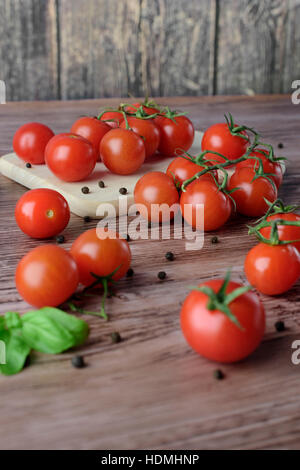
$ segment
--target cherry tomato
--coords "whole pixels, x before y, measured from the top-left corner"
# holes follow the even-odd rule
[[[103,137],[107,132],[111,130],[111,126],[95,117],[89,117],[85,116],[87,117],[82,117],[77,120],[73,124],[71,128],[71,133],[75,134],[80,135],[86,139],[93,144],[96,153],[99,157],[99,146],[101,141]]]
[[[205,132],[203,136],[201,146],[203,151],[208,150],[220,153],[226,157],[231,160],[235,160],[242,156],[246,151],[249,141],[240,137],[232,135],[227,124],[225,123],[218,123],[209,127]],[[216,163],[224,163],[225,159],[224,159],[217,155],[208,153],[205,158],[210,160]],[[240,133],[247,136],[247,132],[243,131]]]
[[[166,156],[175,156],[180,151],[188,151],[191,146],[192,146],[194,138],[194,127],[190,119],[185,116],[179,116],[174,118],[174,120],[167,117],[161,116],[157,116],[154,121],[160,129],[160,141],[158,149],[160,153]]]
[[[160,132],[158,128],[153,121],[128,116],[127,120],[130,127],[133,131],[143,138],[144,146],[145,146],[146,158],[151,156],[157,151],[159,143],[160,137]],[[126,123],[127,122],[123,121],[120,126],[122,128],[126,128]]]
[[[155,114],[160,112],[159,109],[152,106],[146,106],[146,105],[139,102],[137,102],[130,105],[126,106],[126,112],[133,113],[135,113],[141,105],[142,107],[143,105],[143,109],[146,114],[150,115]]]
[[[56,176],[62,180],[70,182],[79,181],[83,180],[91,174],[96,164],[97,155],[92,144],[88,140],[81,136],[74,134],[61,134],[63,135],[58,135],[49,141],[45,151],[45,157],[46,163],[49,168]]]
[[[269,154],[262,149],[261,149],[266,154],[264,155],[258,151],[255,151],[250,154],[250,156],[257,157],[262,161],[264,173],[269,173],[270,175],[269,177],[273,180],[278,189],[281,184],[283,178],[282,169],[280,163],[275,162],[271,162],[267,156]],[[236,170],[244,167],[248,167],[258,169],[259,165],[259,161],[256,159],[250,159],[250,158],[240,162],[236,166]]]
[[[130,249],[127,241],[120,237],[120,235],[107,230],[98,228],[89,230],[80,235],[74,242],[70,251],[77,264],[79,270],[80,282],[86,286],[91,285],[96,279],[90,274],[93,273],[102,277],[110,275],[115,270],[119,268],[113,276],[112,280],[118,280],[124,276],[130,267],[131,257]]]
[[[139,204],[138,210],[143,217],[153,222],[160,222],[169,220],[174,218],[175,213],[179,210],[179,205],[175,207],[170,211],[170,208],[179,201],[179,195],[174,182],[173,179],[164,173],[156,171],[157,172],[149,172],[139,179],[134,190],[134,196],[135,204]],[[153,205],[162,205],[162,204],[166,205],[160,209]]]
[[[295,226],[281,225],[277,225],[278,230],[279,240],[283,241],[300,240],[300,227]],[[288,221],[296,222],[300,222],[300,215],[293,213],[279,213],[267,217],[267,221],[282,219]],[[260,231],[263,236],[268,239],[270,239],[271,227],[263,227]],[[297,242],[291,244],[298,249],[300,253],[300,241]]]
[[[179,156],[174,159],[169,165],[166,171],[166,174],[175,179],[176,184],[181,186],[183,182],[192,177],[197,173],[203,170],[204,167],[193,162],[185,158]],[[212,173],[207,173],[203,175],[198,179],[209,179],[213,181]],[[213,171],[213,174],[218,182],[218,175],[217,171]]]
[[[123,117],[121,113],[116,111],[107,111],[101,116],[100,120],[103,121],[112,128],[118,128],[123,120]]]
[[[13,138],[13,148],[18,157],[27,162],[34,164],[45,164],[45,148],[50,139],[54,136],[53,131],[48,127],[39,123],[33,122],[22,125],[16,132]]]
[[[133,131],[120,128],[116,128],[105,134],[100,144],[100,156],[105,166],[113,173],[124,175],[132,174],[139,169],[144,162],[146,155],[143,139]]]
[[[60,233],[68,224],[70,217],[70,210],[67,202],[63,196],[55,190],[43,188],[28,191],[18,200],[15,210],[15,216],[18,226],[23,232],[31,237],[40,239],[52,237]]]
[[[203,210],[196,205],[204,204],[204,231],[210,231],[215,230],[224,225],[231,215],[231,203],[230,199],[226,194],[219,190],[215,183],[207,179],[198,179],[188,185],[185,192],[182,192],[180,199],[180,205],[182,214],[184,218],[193,228],[203,230],[201,223],[200,211]]]
[[[242,327],[242,329],[235,324],[222,311],[216,310],[209,310],[207,306],[209,299],[207,295],[194,289],[186,298],[181,310],[181,328],[186,340],[193,349],[201,355],[207,358],[218,362],[229,363],[239,361],[245,358],[249,355],[257,348],[261,341],[265,330],[265,318],[264,309],[257,295],[251,291],[247,292],[233,300],[229,305],[231,311],[237,319]],[[210,287],[213,291],[218,292],[223,282],[222,280],[212,280],[199,285]],[[241,287],[241,284],[230,281],[226,290],[228,294],[237,288]]]
[[[24,300],[35,307],[52,306],[58,306],[68,299],[75,291],[78,285],[79,278],[77,266],[71,255],[63,249],[55,245],[47,244],[35,248],[25,255],[17,265],[15,279],[17,289]]]
[[[300,277],[300,255],[297,249],[291,245],[270,245],[263,243],[259,243],[250,250],[245,260],[245,273],[251,285],[264,294],[269,295],[275,295],[283,293],[290,289]]]
[[[239,188],[231,194],[236,203],[237,211],[241,214],[248,216],[260,216],[266,213],[269,207],[265,201],[265,199],[273,203],[277,197],[277,191],[276,186],[274,187],[269,180],[264,177],[260,177],[254,180],[255,172],[253,168],[247,167],[243,167],[235,170],[235,171],[231,177],[228,185],[229,189]]]

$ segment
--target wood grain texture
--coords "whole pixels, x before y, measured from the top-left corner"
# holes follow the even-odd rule
[[[105,323],[96,318],[86,317],[91,329],[89,341],[79,351],[86,356],[87,368],[75,371],[70,364],[71,352],[56,356],[34,354],[31,366],[18,375],[10,378],[0,377],[1,406],[1,449],[137,449],[221,449],[299,449],[300,430],[299,367],[291,365],[291,345],[293,340],[300,339],[300,318],[299,314],[300,282],[284,296],[270,297],[262,296],[267,316],[267,327],[263,344],[251,357],[239,364],[221,366],[227,378],[217,383],[213,378],[213,371],[219,366],[200,357],[191,351],[182,337],[179,326],[180,305],[188,292],[187,286],[208,278],[222,276],[229,265],[233,266],[233,279],[244,281],[243,264],[245,254],[256,241],[247,236],[246,218],[235,218],[217,233],[221,243],[212,246],[210,239],[216,233],[206,234],[204,248],[199,252],[185,251],[184,240],[145,240],[130,242],[133,258],[134,278],[121,280],[113,297],[106,302],[111,321]],[[289,96],[274,95],[251,97],[164,98],[166,104],[187,111],[198,129],[222,120],[225,111],[231,111],[237,120],[259,129],[276,150],[278,142],[284,142],[283,153],[290,161],[280,194],[288,203],[300,201],[300,163],[298,152],[299,107],[291,104]],[[26,189],[0,176],[0,311],[27,311],[28,307],[17,294],[14,283],[14,269],[19,259],[31,248],[41,243],[27,238],[16,227],[13,215],[14,204]],[[94,114],[95,109],[106,104],[107,100],[92,101],[14,104],[0,106],[0,154],[10,151],[13,132],[18,125],[33,118],[47,123],[57,131],[67,130],[75,116],[84,113]],[[74,215],[65,233],[67,248],[83,230],[95,226],[95,220],[85,224]],[[125,341],[116,345],[111,344],[110,333],[118,330]],[[273,324],[279,319],[285,321],[287,330],[277,334]],[[100,308],[97,296],[89,301],[88,309]],[[164,255],[171,249],[177,258],[172,262],[166,261]],[[162,282],[156,278],[159,270],[166,270],[167,278]]]
[[[143,88],[150,96],[193,95],[213,94],[214,72],[216,1],[204,0],[200,2],[196,0],[184,1],[186,0],[142,0],[141,7],[140,37],[141,47]]]
[[[103,0],[89,0],[84,3],[84,8],[81,0],[74,0],[71,5],[69,0],[60,0],[59,5],[60,30],[61,78],[62,99],[116,96],[129,96],[127,92],[142,95],[141,78],[141,63],[138,40],[140,11],[140,4],[139,0],[124,1],[114,0],[107,1]]]
[[[286,31],[284,45],[282,52],[281,63],[281,76],[282,90],[288,93],[291,89],[291,82],[300,78],[300,61],[293,58],[300,56],[300,30],[299,26],[300,22],[300,0],[289,0],[286,22]]]
[[[59,98],[58,85],[57,52],[56,5],[55,0],[0,0],[0,79],[5,81],[6,85],[7,101],[54,99]]]
[[[1,0],[0,5],[0,80],[6,80],[8,101],[39,99],[38,100],[90,98],[149,94],[155,96],[220,94],[247,94],[289,92],[292,81],[299,78],[300,66],[297,58],[300,52],[300,39],[298,26],[300,19],[300,0],[294,0],[164,0],[84,0],[66,0]]]
[[[294,58],[300,46],[298,34],[296,31],[297,19],[299,15],[299,0],[230,0],[225,2],[219,2],[218,41],[218,47],[216,77],[216,93],[220,94],[240,93],[245,94],[289,92],[291,87],[291,78],[299,72],[298,63]]]

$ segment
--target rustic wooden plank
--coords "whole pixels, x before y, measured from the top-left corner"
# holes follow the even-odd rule
[[[296,56],[292,50],[290,44],[297,44],[297,49],[293,48],[296,52],[299,48],[299,39],[296,32],[297,19],[295,17],[295,10],[299,10],[298,0],[267,0],[263,2],[256,0],[231,0],[224,2],[219,2],[218,47],[216,78],[216,94],[229,94],[234,93],[243,94],[289,92],[291,75],[297,71],[298,65],[294,65]]]
[[[3,0],[0,4],[0,79],[5,81],[6,85],[7,100],[40,100],[55,99],[59,98],[58,83],[57,56],[56,4],[55,0],[25,0]]]
[[[243,266],[244,255],[256,241],[247,236],[246,218],[235,218],[217,233],[221,243],[214,245],[209,242],[212,234],[206,235],[204,249],[197,253],[184,251],[184,240],[131,242],[135,278],[120,280],[115,295],[106,302],[111,321],[106,323],[96,318],[86,317],[91,329],[91,335],[86,345],[81,348],[88,364],[87,369],[75,370],[70,366],[71,352],[57,356],[34,354],[32,366],[13,378],[0,377],[2,406],[1,424],[5,432],[1,435],[0,448],[65,448],[72,449],[159,448],[163,449],[270,448],[298,448],[300,439],[299,367],[291,364],[291,343],[300,337],[300,319],[299,314],[300,282],[285,295],[273,298],[262,296],[267,315],[267,329],[263,343],[253,356],[239,364],[222,366],[227,378],[221,382],[214,382],[213,371],[217,365],[199,357],[189,349],[181,335],[179,324],[180,304],[189,290],[187,286],[212,276],[220,276],[232,264],[234,279],[244,281]],[[284,142],[283,153],[290,161],[280,195],[288,202],[300,202],[298,145],[299,109],[291,104],[289,96],[251,97],[164,98],[165,104],[186,110],[199,129],[221,120],[225,111],[231,111],[238,121],[260,129],[266,139],[277,147],[278,142]],[[26,189],[0,176],[0,211],[2,223],[0,227],[0,313],[10,310],[24,312],[29,308],[16,292],[14,284],[14,269],[21,256],[31,248],[41,243],[26,237],[16,227],[13,215],[14,204]],[[13,132],[18,125],[34,117],[52,126],[56,132],[67,130],[77,114],[94,114],[100,105],[116,104],[117,100],[92,101],[13,104],[0,106],[0,154],[10,151]],[[96,220],[86,224],[74,215],[65,233],[67,248],[84,229],[95,226]],[[111,344],[110,333],[119,330],[125,341],[117,345]],[[280,334],[275,331],[274,324],[279,318],[285,321],[288,330]],[[171,248],[177,259],[168,263],[163,255]],[[167,273],[166,281],[157,280],[157,271],[164,269]],[[88,302],[91,309],[100,307],[96,296]]]
[[[138,41],[138,36],[140,9],[140,4],[139,0],[124,1],[114,0],[107,1],[103,0],[90,0],[83,5],[81,0],[73,0],[71,6],[68,0],[59,1],[61,68],[61,86],[63,99],[115,96],[128,96],[128,93],[141,94],[140,66],[140,59]]]
[[[216,1],[204,0],[200,2],[196,0],[185,1],[185,0],[142,0],[141,23],[142,71],[143,88],[151,96],[192,95],[213,94],[213,88],[215,41],[215,27]]]
[[[300,31],[299,27],[300,21],[300,0],[289,0],[288,8],[286,18],[284,41],[280,63],[280,73],[281,91],[288,93],[291,93],[291,82],[300,78],[300,61],[297,59],[300,55]]]

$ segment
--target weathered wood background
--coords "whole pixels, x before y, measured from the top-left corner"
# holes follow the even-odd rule
[[[300,77],[300,27],[300,0],[0,0],[0,79],[6,82],[8,100],[46,100],[125,96],[130,93],[138,97],[148,92],[150,96],[234,94],[245,94],[290,92],[292,81]]]

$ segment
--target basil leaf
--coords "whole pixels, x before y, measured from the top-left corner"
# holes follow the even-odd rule
[[[44,353],[57,354],[73,346],[74,342],[74,338],[72,334],[58,323],[47,317],[41,314],[38,312],[29,312],[32,314],[26,318],[23,318],[23,323],[22,334],[26,342],[31,348]]]
[[[5,315],[5,320],[6,328],[9,330],[15,328],[19,329],[20,328],[22,327],[22,320],[19,313],[13,312],[7,312]]]
[[[73,315],[66,313],[58,308],[50,307],[45,307],[39,310],[41,313],[58,322],[71,333],[73,334],[75,341],[74,346],[80,345],[84,343],[88,336],[89,332],[89,327],[87,323],[83,320]]]
[[[31,348],[41,352],[53,354],[59,353],[84,342],[88,334],[88,325],[84,321],[55,308],[45,307],[37,311],[27,312],[22,318],[23,324],[22,333],[25,340],[31,347]]]
[[[0,316],[0,332],[3,330],[5,330],[5,321],[4,316]]]
[[[19,335],[7,330],[0,331],[0,340],[4,342],[5,348],[5,358],[6,364],[0,364],[0,372],[5,375],[13,375],[21,371],[23,368],[27,357],[30,352],[30,346],[27,345],[23,338]]]

